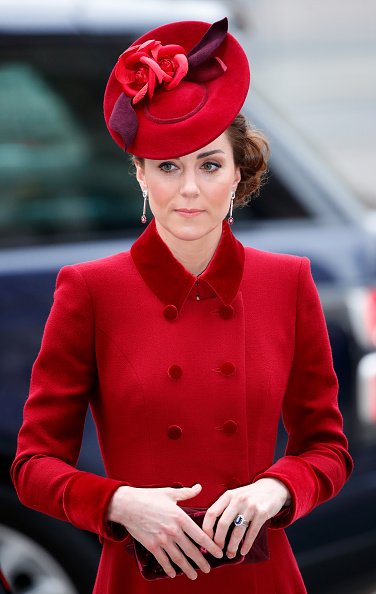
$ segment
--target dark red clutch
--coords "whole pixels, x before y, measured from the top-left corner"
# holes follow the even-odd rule
[[[235,557],[230,559],[226,556],[225,552],[230,539],[234,524],[230,526],[226,537],[223,557],[218,559],[201,547],[201,552],[213,569],[218,567],[243,563],[255,563],[269,559],[269,555],[267,535],[267,529],[270,522],[266,522],[259,532],[250,551],[245,556],[240,554],[241,543]],[[140,542],[132,538],[132,542],[126,545],[126,549],[130,554],[135,556],[139,568],[142,576],[148,580],[152,580],[166,578],[167,575],[152,553],[147,550]],[[206,511],[206,508],[195,508],[181,507],[201,528]],[[180,567],[171,562],[178,576],[183,573]],[[197,570],[198,568],[193,560],[189,559],[190,564]]]

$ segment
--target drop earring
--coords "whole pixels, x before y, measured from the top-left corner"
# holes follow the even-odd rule
[[[143,198],[144,199],[143,206],[143,212],[141,217],[141,221],[144,225],[147,221],[146,212],[146,208],[148,197],[148,193],[146,189],[145,188],[142,192]]]
[[[229,214],[228,223],[230,225],[232,225],[234,221],[233,212],[233,208],[235,196],[235,192],[233,190],[231,193],[231,201]]]

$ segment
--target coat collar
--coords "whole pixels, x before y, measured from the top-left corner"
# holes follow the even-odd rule
[[[156,228],[155,219],[153,219],[132,246],[131,255],[136,266],[143,279],[153,292],[165,305],[169,304],[173,305],[180,311],[183,304],[196,282],[197,277],[188,271],[174,256],[159,234]],[[206,269],[199,276],[200,282],[205,281],[222,301],[226,305],[230,305],[238,292],[243,273],[244,263],[244,247],[234,236],[226,220],[224,220],[222,226],[222,233],[220,241],[214,254]]]

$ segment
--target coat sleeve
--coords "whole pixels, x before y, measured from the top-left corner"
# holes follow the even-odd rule
[[[54,302],[45,328],[40,351],[32,369],[30,392],[24,408],[24,420],[19,433],[16,457],[11,468],[11,476],[21,502],[27,506],[73,524],[79,528],[95,532],[102,538],[114,540],[126,540],[129,535],[120,525],[106,521],[107,507],[112,496],[118,487],[126,483],[79,470],[76,466],[81,446],[83,431],[89,400],[96,386],[96,371],[94,337],[94,316],[89,292],[82,274],[76,267],[68,266],[62,269],[57,278]]]
[[[282,409],[283,421],[288,434],[288,440],[285,455],[263,472],[254,477],[253,482],[263,477],[272,477],[280,480],[289,488],[292,503],[273,518],[272,527],[279,528],[287,526],[299,518],[307,514],[316,506],[334,496],[340,489],[351,473],[353,466],[352,460],[348,452],[347,440],[343,432],[343,419],[338,407],[338,381],[333,366],[332,353],[325,320],[316,286],[311,275],[309,259],[304,257],[301,262],[297,292],[297,296],[294,357]]]

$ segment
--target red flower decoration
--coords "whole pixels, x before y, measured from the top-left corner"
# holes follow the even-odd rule
[[[187,73],[188,69],[188,61],[184,49],[179,45],[167,45],[163,46],[159,41],[149,40],[141,44],[132,46],[120,55],[115,70],[115,76],[122,86],[124,92],[127,96],[132,97],[132,103],[135,104],[142,99],[147,93],[150,99],[152,98],[156,85],[164,84],[165,90],[171,90],[177,86]]]

